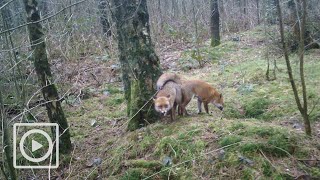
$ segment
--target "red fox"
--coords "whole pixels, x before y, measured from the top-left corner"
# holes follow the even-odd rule
[[[172,73],[165,73],[161,75],[157,81],[157,90],[161,90],[165,84],[169,81],[170,81],[174,82],[178,84],[182,84],[182,82],[181,77],[176,74]]]
[[[182,101],[182,97],[181,86],[178,84],[174,82],[169,81],[163,84],[162,83],[162,88],[153,99],[154,101],[155,106],[155,110],[165,116],[165,114],[166,116],[170,110],[171,112],[170,117],[172,122],[174,119],[175,121],[175,117],[177,105],[181,106]]]
[[[198,113],[202,113],[201,105],[203,101],[204,105],[204,106],[206,113],[209,113],[208,104],[211,103],[221,110],[223,110],[224,103],[222,94],[221,94],[215,90],[212,86],[205,82],[200,80],[184,80],[179,76],[175,74],[169,73],[164,73],[159,79],[157,83],[157,87],[160,89],[168,82],[175,82],[179,84],[181,84],[182,92],[183,97],[181,105],[181,114],[185,113],[186,115],[188,114],[185,108],[192,98],[194,96],[196,96],[198,100]]]

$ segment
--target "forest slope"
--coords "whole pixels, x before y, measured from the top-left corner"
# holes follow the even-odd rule
[[[98,95],[82,101],[81,105],[73,107],[66,106],[68,119],[71,126],[72,139],[75,147],[72,157],[67,156],[62,159],[65,168],[60,169],[65,175],[75,179],[84,178],[94,179],[98,177],[112,179],[169,179],[221,179],[287,179],[308,177],[315,178],[320,178],[320,141],[320,115],[319,106],[316,106],[311,116],[313,131],[313,139],[306,138],[303,131],[302,119],[296,107],[291,88],[287,77],[285,63],[281,54],[270,50],[270,45],[265,41],[262,28],[238,34],[240,41],[236,41],[231,36],[224,39],[221,45],[215,48],[209,48],[209,41],[201,49],[203,59],[209,62],[204,68],[189,69],[197,63],[192,58],[192,50],[188,49],[173,52],[165,51],[166,57],[176,57],[165,59],[162,63],[162,67],[168,67],[187,78],[205,80],[221,91],[225,98],[225,111],[222,112],[210,105],[210,115],[196,113],[196,100],[192,100],[187,108],[191,115],[187,117],[180,117],[172,123],[161,121],[132,132],[126,132],[125,128],[128,120],[125,116],[125,104],[120,83],[107,84],[100,87]],[[320,82],[319,83],[320,50],[307,51],[305,58],[306,77],[309,101],[311,108],[319,96]],[[276,80],[266,81],[266,52],[268,48],[271,52],[269,57],[272,64],[275,59],[277,63]],[[298,66],[294,63],[294,74],[298,73]],[[296,56],[292,54],[291,58],[293,62],[297,60]]]

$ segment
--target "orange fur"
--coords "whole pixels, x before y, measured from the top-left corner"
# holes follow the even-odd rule
[[[193,96],[196,96],[198,100],[198,110],[199,114],[202,110],[201,109],[201,104],[204,103],[204,107],[206,112],[209,113],[208,106],[209,102],[213,104],[221,110],[223,110],[224,102],[222,95],[213,87],[209,84],[201,80],[186,80],[179,76],[179,75],[172,73],[164,73],[164,74],[160,76],[159,80],[157,82],[157,88],[160,89],[166,84],[169,82],[174,82],[178,84],[181,84],[182,92],[182,96],[183,96],[181,105],[179,107],[179,112],[183,113],[188,114],[185,108],[191,100]]]

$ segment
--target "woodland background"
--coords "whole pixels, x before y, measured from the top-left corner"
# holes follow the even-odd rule
[[[3,178],[14,179],[18,177],[45,179],[49,176],[53,179],[113,179],[196,179],[200,177],[204,179],[216,178],[227,179],[241,178],[246,179],[268,178],[275,179],[315,179],[320,177],[320,152],[319,73],[320,3],[316,0],[290,0],[286,1],[270,0],[145,0],[138,1],[77,0],[42,0],[36,1],[0,0],[0,90],[2,147],[0,163]],[[175,72],[188,78],[203,79],[212,84],[225,95],[226,107],[223,113],[213,110],[212,115],[197,115],[194,111],[196,106],[194,102],[187,107],[194,113],[189,117],[182,117],[172,124],[166,124],[160,121],[131,132],[127,130],[128,121],[140,106],[128,113],[126,90],[123,84],[123,73],[121,69],[121,47],[119,50],[119,9],[125,6],[124,12],[135,12],[121,23],[140,18],[136,14],[144,4],[147,9],[141,9],[148,14],[151,41],[148,45],[155,53],[159,61],[162,72]],[[13,170],[11,160],[12,127],[15,122],[50,122],[50,106],[42,90],[52,84],[59,94],[53,92],[54,102],[61,103],[60,110],[68,123],[63,127],[69,131],[65,137],[66,149],[61,156],[61,164],[59,168],[50,172],[39,170]],[[34,61],[35,47],[43,42],[47,60],[52,76],[42,82],[38,72]],[[297,86],[296,91],[301,102],[301,109],[297,108],[297,103],[288,78],[286,58],[292,65],[292,74]],[[29,23],[27,5],[35,4],[39,7],[40,19],[35,23]],[[28,29],[37,23],[42,25],[41,33],[43,41],[33,41]],[[305,136],[306,118],[310,121],[312,132]],[[277,3],[279,3],[283,17],[279,16]],[[303,20],[305,1],[306,3],[306,21]],[[305,78],[305,89],[301,79],[301,73]],[[281,38],[281,18],[284,32]],[[218,20],[212,16],[219,11]],[[213,37],[219,37],[217,42],[213,42]],[[218,4],[218,10],[213,6],[214,2]],[[155,91],[149,92],[147,100]],[[301,62],[305,62],[302,73]]]

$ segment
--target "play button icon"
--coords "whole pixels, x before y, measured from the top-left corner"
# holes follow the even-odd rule
[[[36,162],[37,163],[43,161],[51,155],[53,151],[53,145],[51,137],[44,131],[39,129],[34,129],[27,131],[22,137],[19,144],[20,150],[23,157],[32,162]],[[25,149],[24,142],[29,135],[31,135],[32,134],[41,135],[45,137],[47,139],[48,143],[48,150],[45,154],[44,156],[38,158],[30,157],[25,151]],[[32,149],[31,147],[32,152],[33,152],[43,147],[43,145],[36,141],[32,139]]]
[[[32,152],[33,152],[43,147],[43,145],[34,140],[32,140]]]

